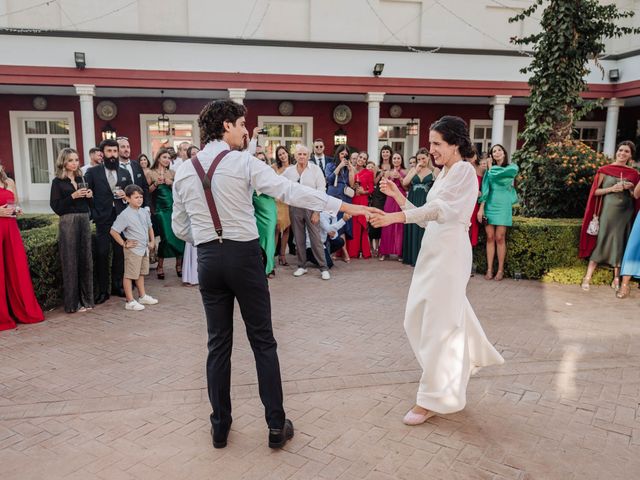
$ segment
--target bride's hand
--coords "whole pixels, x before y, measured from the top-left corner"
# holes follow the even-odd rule
[[[395,197],[401,194],[397,186],[393,181],[383,178],[380,182],[380,190],[386,195],[391,197]]]
[[[383,213],[372,213],[369,219],[369,223],[375,228],[379,228],[387,226],[394,223],[392,218],[389,214]]]

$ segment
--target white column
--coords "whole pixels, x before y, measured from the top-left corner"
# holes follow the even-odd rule
[[[490,103],[493,107],[492,126],[492,134],[491,143],[492,145],[499,144],[503,144],[505,112],[505,105],[509,104],[511,96],[505,95],[495,95],[492,99]]]
[[[95,85],[85,84],[73,84],[76,90],[76,94],[79,95],[81,119],[82,140],[84,159],[84,164],[86,165],[90,164],[89,150],[95,146],[95,128],[94,117],[93,98],[95,95]]]
[[[237,88],[228,88],[230,101],[231,100],[242,105],[246,96],[247,89]]]
[[[615,154],[617,131],[620,106],[621,108],[624,104],[624,100],[613,98],[603,104],[607,107],[607,111],[603,152],[606,155],[613,157]]]
[[[368,103],[368,127],[367,150],[370,160],[378,163],[378,134],[380,119],[380,102],[382,102],[385,94],[384,92],[370,92],[366,94],[366,100]]]

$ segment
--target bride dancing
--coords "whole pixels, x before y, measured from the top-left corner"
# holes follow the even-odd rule
[[[452,413],[462,410],[466,404],[466,390],[470,375],[475,368],[504,363],[503,359],[487,338],[466,296],[466,288],[471,271],[472,253],[468,232],[470,218],[478,197],[478,182],[473,166],[461,159],[472,156],[471,144],[466,124],[460,117],[445,116],[429,127],[430,154],[442,170],[428,194],[426,204],[418,209],[408,201],[393,182],[383,181],[381,191],[395,199],[402,208],[401,212],[371,215],[370,223],[376,228],[395,223],[415,223],[426,228],[409,291],[405,313],[404,326],[412,348],[423,371],[421,377],[415,406],[405,415],[403,422],[408,425],[419,425],[434,415]]]

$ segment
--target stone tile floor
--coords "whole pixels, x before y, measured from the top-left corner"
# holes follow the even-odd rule
[[[293,266],[280,269],[271,284],[274,329],[279,345],[287,413],[295,423],[296,435],[283,451],[271,451],[266,444],[266,428],[257,390],[253,359],[239,316],[234,340],[233,369],[234,422],[227,449],[215,450],[211,446],[204,372],[206,330],[197,288],[183,287],[170,269],[164,283],[150,277],[148,290],[162,302],[142,312],[125,312],[121,299],[114,299],[90,313],[68,316],[59,311],[49,313],[44,323],[0,334],[0,476],[3,480],[56,479],[361,479],[640,479],[640,291],[635,288],[630,299],[616,300],[610,288],[599,287],[586,294],[576,286],[549,285],[526,281],[487,282],[479,276],[470,280],[468,295],[488,335],[507,360],[503,366],[484,369],[470,381],[467,409],[457,414],[435,417],[420,427],[405,427],[400,419],[413,402],[419,370],[402,329],[403,308],[412,269],[393,261],[359,260],[348,266],[339,262],[330,281],[322,281],[316,269],[301,278],[292,278]]]

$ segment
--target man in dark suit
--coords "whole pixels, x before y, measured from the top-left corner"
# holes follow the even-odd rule
[[[142,188],[144,201],[143,202],[143,207],[149,206],[149,187],[142,168],[136,160],[131,160],[131,151],[130,144],[127,137],[117,137],[118,148],[118,152],[120,168],[123,168],[127,170],[135,184]]]
[[[130,175],[126,168],[119,168],[118,153],[118,143],[114,140],[104,140],[100,145],[100,149],[103,153],[103,164],[88,169],[85,179],[93,193],[93,202],[91,208],[91,215],[96,227],[96,253],[97,257],[96,268],[98,283],[96,302],[98,304],[105,302],[109,297],[109,271],[108,258],[111,244],[113,247],[111,271],[112,294],[124,297],[123,283],[124,263],[123,250],[110,235],[110,229],[118,214],[127,207],[123,188],[133,183]]]
[[[326,177],[325,169],[328,163],[333,161],[332,157],[325,156],[324,152],[325,148],[324,141],[319,138],[314,141],[313,150],[313,154],[309,160],[312,163],[314,163],[319,166],[321,170]]]

